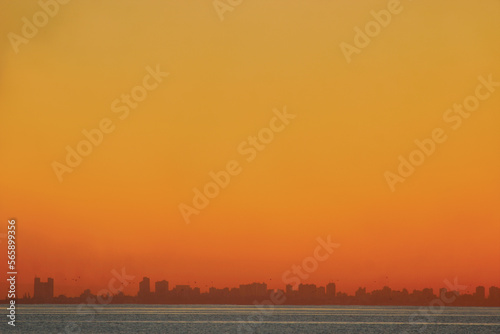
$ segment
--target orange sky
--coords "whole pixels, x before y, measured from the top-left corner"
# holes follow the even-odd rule
[[[354,44],[355,28],[374,20],[369,11],[387,9],[388,1],[368,1],[354,4],[347,0],[309,2],[296,0],[246,1],[225,14],[222,22],[211,2],[117,1],[69,1],[15,53],[7,34],[22,34],[23,17],[30,19],[41,9],[36,1],[0,4],[0,108],[0,233],[5,233],[8,218],[17,218],[19,292],[32,292],[33,276],[54,277],[56,294],[78,295],[86,287],[96,292],[107,286],[113,269],[138,276],[125,292],[135,294],[142,275],[176,284],[231,286],[254,281],[267,282],[271,288],[283,288],[282,273],[314,253],[316,238],[330,236],[342,246],[305,281],[323,285],[334,280],[339,290],[352,293],[358,286],[404,288],[442,287],[445,278],[469,285],[500,285],[500,177],[499,132],[500,86],[456,131],[442,118],[445,111],[474,93],[480,76],[500,81],[500,2],[492,0],[401,1],[402,10],[348,64],[339,44]],[[435,128],[443,128],[448,139],[392,193],[383,173],[397,171],[399,155],[406,157],[416,148],[414,141],[429,138]],[[223,170],[232,159],[238,162],[242,171],[187,225],[179,211],[179,204],[192,205],[193,191],[211,181],[210,172]],[[52,162],[65,163],[67,145],[74,149],[85,138],[81,130],[97,129],[102,119],[110,119],[115,129],[59,183]],[[250,163],[237,147],[269,124],[276,110],[284,109],[296,116]],[[111,103],[142,83],[148,68],[158,67],[169,74],[123,120],[111,109]],[[0,252],[0,261],[6,262],[5,251]]]

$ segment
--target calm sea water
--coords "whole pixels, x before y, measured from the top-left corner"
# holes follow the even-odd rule
[[[97,310],[87,307],[79,309],[77,305],[27,305],[17,307],[16,327],[12,332],[5,322],[0,327],[0,332],[39,333],[193,333],[210,334],[233,333],[305,333],[310,334],[321,333],[438,333],[443,334],[500,333],[500,308],[469,308],[389,307],[367,306],[276,306],[272,309],[259,309],[254,306],[206,305],[117,305],[97,306]]]

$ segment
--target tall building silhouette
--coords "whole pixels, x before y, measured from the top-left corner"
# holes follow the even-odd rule
[[[480,300],[484,300],[485,298],[485,287],[483,286],[480,286],[476,287],[476,292],[474,294],[474,298]]]
[[[34,298],[37,299],[48,299],[53,298],[54,292],[54,281],[52,278],[48,278],[47,282],[41,282],[40,278],[36,277],[35,276],[34,283]]]
[[[336,294],[336,287],[335,283],[328,283],[326,287],[326,294],[329,299],[334,298]]]
[[[164,298],[167,297],[168,293],[168,281],[164,280],[160,281],[155,282],[155,295],[158,297]]]
[[[500,288],[498,287],[493,286],[489,288],[489,298],[492,300],[500,300]]]
[[[150,293],[150,279],[147,277],[143,277],[143,279],[139,284],[139,289],[138,296],[141,297],[149,297]]]

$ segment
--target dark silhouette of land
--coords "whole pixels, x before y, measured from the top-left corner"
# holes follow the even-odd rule
[[[313,284],[298,284],[297,289],[293,289],[292,285],[286,285],[285,290],[277,289],[278,290],[268,289],[266,283],[259,283],[243,284],[238,287],[220,289],[211,287],[208,292],[200,292],[200,288],[187,285],[176,285],[173,289],[169,289],[169,284],[166,280],[155,282],[155,292],[151,291],[150,279],[145,276],[139,284],[139,290],[136,296],[124,295],[121,291],[114,294],[108,293],[97,296],[87,289],[78,297],[68,297],[61,295],[54,297],[54,281],[51,277],[45,282],[41,282],[39,278],[35,277],[34,284],[34,296],[26,295],[16,301],[20,304],[79,304],[83,303],[88,304],[224,304],[247,305],[259,304],[265,302],[277,305],[383,305],[406,306],[414,305],[457,306],[486,306],[500,307],[500,288],[494,286],[490,287],[486,298],[486,289],[482,286],[477,286],[474,294],[465,294],[458,291],[449,291],[445,288],[440,289],[437,296],[432,289],[414,290],[411,293],[405,289],[398,291],[386,286],[381,289],[367,292],[365,288],[359,288],[353,296],[337,291],[335,283],[330,283],[325,287],[317,286]]]

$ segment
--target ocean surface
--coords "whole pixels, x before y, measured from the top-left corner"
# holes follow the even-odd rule
[[[20,305],[17,309],[15,329],[7,325],[7,317],[3,317],[5,323],[0,326],[0,333],[16,332],[21,333],[193,333],[210,334],[233,333],[288,333],[292,334],[305,333],[309,334],[338,333],[438,333],[443,334],[500,333],[500,308],[460,307],[395,307],[373,306],[277,306],[259,309],[255,306],[204,305],[86,305]]]

